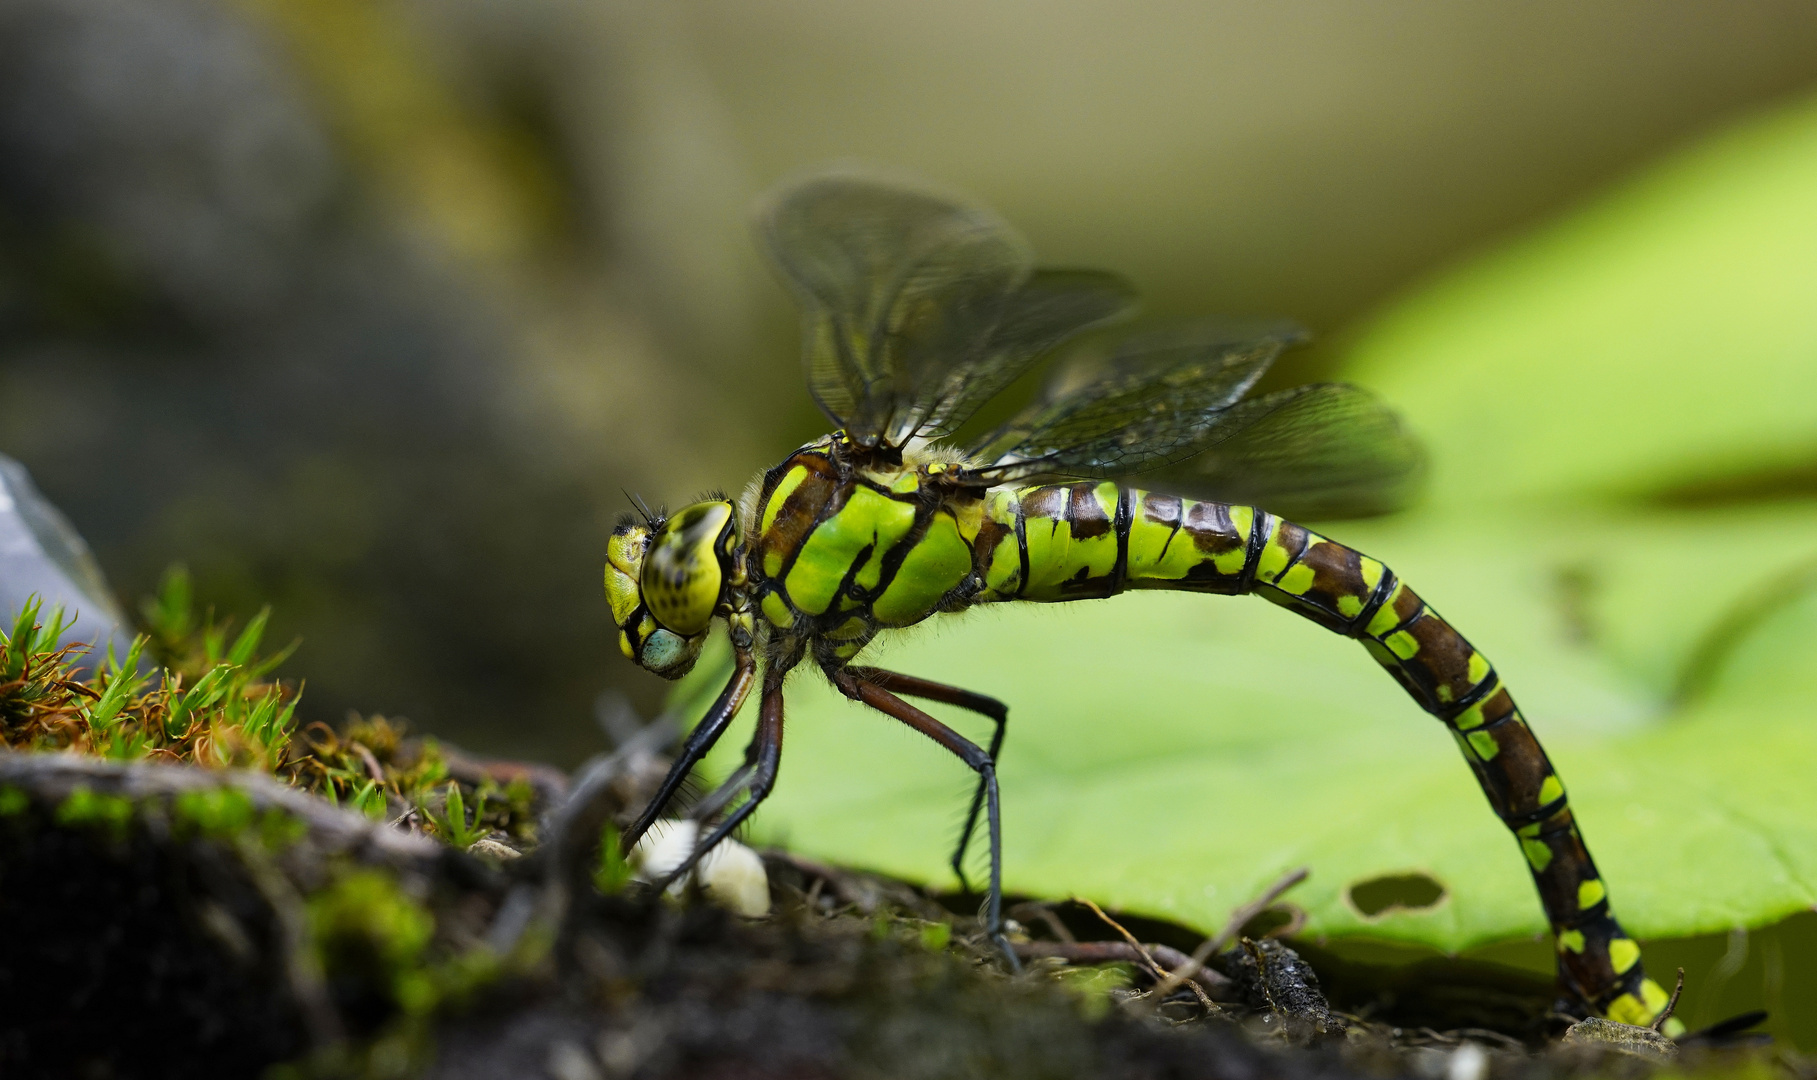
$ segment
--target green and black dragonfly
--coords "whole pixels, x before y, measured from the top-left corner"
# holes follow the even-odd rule
[[[983,811],[989,840],[988,930],[1000,945],[1000,815],[995,763],[1004,739],[1007,705],[982,694],[854,662],[875,636],[948,612],[1008,601],[1065,602],[1148,588],[1262,597],[1354,639],[1452,733],[1496,814],[1516,835],[1555,933],[1561,989],[1583,1006],[1626,1023],[1649,1023],[1667,1004],[1663,990],[1644,975],[1637,944],[1622,931],[1552,766],[1491,664],[1383,563],[1252,504],[1262,501],[1329,516],[1386,509],[1404,496],[1421,463],[1418,448],[1386,406],[1356,386],[1323,383],[1250,397],[1265,369],[1299,334],[1287,325],[1206,325],[1122,340],[1092,363],[1069,365],[1025,411],[963,447],[940,442],[1064,341],[1125,315],[1133,303],[1129,286],[1109,273],[1038,269],[1024,240],[993,213],[956,197],[854,173],[826,173],[787,185],[766,203],[760,238],[802,307],[808,386],[837,428],[754,479],[740,500],[708,499],[670,514],[627,518],[611,537],[604,582],[627,657],[671,680],[691,670],[715,617],[727,623],[735,670],[623,843],[635,845],[729,724],[762,672],[757,731],[739,770],[689,811],[704,827],[695,859],[741,824],[773,788],[781,755],[785,677],[809,657],[843,694],[915,729],[961,758],[980,778],[954,866]],[[996,727],[985,750],[904,699],[938,702],[989,717]],[[1120,479],[1151,472],[1161,490],[1137,490]]]

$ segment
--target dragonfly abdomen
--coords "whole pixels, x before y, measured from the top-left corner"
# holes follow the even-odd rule
[[[1572,815],[1562,783],[1490,662],[1380,561],[1257,508],[1145,492],[1106,482],[999,489],[986,502],[986,525],[978,555],[987,600],[1061,601],[1106,596],[1129,589],[1165,589],[1228,594],[1255,592],[1335,632],[1357,638],[1417,702],[1448,726],[1496,814],[1515,835],[1526,858],[1557,940],[1561,970],[1577,992],[1613,1019],[1644,1024],[1665,1005],[1666,994],[1643,973],[1638,945],[1624,934]]]

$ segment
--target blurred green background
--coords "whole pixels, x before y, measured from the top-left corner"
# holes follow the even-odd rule
[[[1716,544],[1771,549],[1773,566],[1808,563],[1809,506],[1761,510],[1779,532],[1752,530],[1753,504],[1811,493],[1805,323],[1783,317],[1817,276],[1775,277],[1780,262],[1725,265],[1725,235],[1667,207],[1657,234],[1625,226],[1678,195],[1647,187],[1528,248],[1514,242],[1681,149],[1817,90],[1817,9],[1805,3],[1276,4],[579,2],[572,0],[15,0],[0,9],[0,441],[85,534],[123,597],[144,595],[167,564],[188,563],[203,601],[240,616],[272,603],[274,638],[300,636],[307,719],[382,711],[481,751],[573,763],[602,746],[591,703],[615,688],[652,714],[667,687],[619,658],[599,584],[604,541],[630,490],[671,505],[744,480],[823,427],[799,381],[793,311],[752,250],[745,217],[751,198],[788,173],[841,157],[905,168],[974,193],[1025,230],[1046,262],[1108,266],[1135,279],[1154,317],[1216,312],[1297,318],[1320,336],[1278,375],[1299,382],[1345,365],[1403,405],[1436,447],[1434,500],[1416,515],[1342,532],[1449,597],[1444,607],[1507,668],[1584,802],[1595,847],[1644,932],[1707,934],[1648,952],[1655,968],[1693,967],[1692,1022],[1793,996],[1800,1041],[1817,1045],[1811,918],[1800,915],[1748,943],[1725,932],[1810,906],[1808,798],[1780,768],[1796,856],[1766,885],[1723,872],[1699,882],[1698,850],[1737,855],[1720,832],[1648,846],[1671,757],[1619,743],[1694,697],[1688,673],[1758,574],[1703,590],[1687,571]],[[1760,615],[1764,630],[1710,661],[1704,739],[1741,768],[1748,745],[1723,742],[1721,725],[1770,716],[1778,764],[1803,760],[1803,684],[1724,699],[1723,670],[1791,671],[1813,619],[1807,602]],[[1412,725],[1373,744],[1427,766],[1466,811],[1403,837],[1419,858],[1497,831],[1443,739]],[[805,722],[789,762],[770,828],[786,831],[819,795],[836,802],[846,752],[819,755]],[[1528,932],[1537,910],[1518,881],[1478,924],[1378,936],[1459,946]],[[1497,471],[1484,545],[1454,543],[1484,462]],[[1746,150],[1679,170],[1680,193],[1750,191],[1718,175]],[[1085,889],[1071,842],[1011,865]],[[1339,683],[1368,664],[1328,643],[1315,654]],[[1345,928],[1336,880],[1316,883],[1315,916]],[[1711,883],[1756,902],[1748,911],[1692,902]],[[893,820],[883,808],[850,824],[862,851]],[[1253,855],[1219,867],[1236,884],[1273,875]],[[1704,301],[1744,322],[1758,306],[1768,331],[1700,319]],[[1594,556],[1623,546],[1646,554],[1597,577]],[[1773,228],[1742,213],[1707,220],[1771,239]],[[1778,375],[1728,385],[1722,371],[1757,361]],[[936,842],[888,846],[910,874]],[[1495,874],[1518,872],[1513,846],[1494,836]],[[1704,427],[1683,424],[1711,394],[1729,395]],[[1384,709],[1418,718],[1372,668]],[[1716,285],[1706,296],[1684,260],[1707,257]],[[837,711],[804,689],[797,717]],[[1652,349],[1675,357],[1667,378],[1647,374]],[[1312,780],[1341,814],[1350,789]],[[1762,213],[1795,204],[1760,187]],[[1217,625],[1240,638],[1253,611]],[[902,820],[947,812],[923,799]]]
[[[291,669],[309,680],[304,710],[331,721],[351,708],[397,714],[475,748],[572,761],[598,747],[589,702],[610,686],[651,707],[662,690],[617,657],[597,583],[603,539],[630,490],[673,503],[744,478],[820,427],[797,378],[792,312],[750,248],[745,211],[752,196],[788,172],[843,156],[902,166],[974,192],[1024,228],[1048,261],[1114,267],[1137,280],[1154,315],[1220,312],[1299,318],[1323,343],[1288,360],[1290,378],[1315,374],[1359,317],[1428,273],[1558,211],[1659,153],[1817,81],[1817,10],[1800,3],[1285,4],[572,2],[467,0],[17,0],[0,11],[0,450],[20,458],[94,545],[118,592],[135,598],[174,560],[190,564],[202,598],[228,613],[275,605],[274,631],[305,641]]]

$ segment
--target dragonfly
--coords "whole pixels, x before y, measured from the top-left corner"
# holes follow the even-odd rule
[[[965,855],[982,811],[990,851],[984,929],[1015,965],[1002,918],[1001,804],[996,768],[1007,728],[1008,705],[985,694],[857,662],[874,638],[980,604],[1072,602],[1146,589],[1261,597],[1361,644],[1416,702],[1450,730],[1495,813],[1515,835],[1554,933],[1561,993],[1577,1008],[1636,1025],[1650,1023],[1668,1002],[1618,921],[1555,770],[1492,664],[1385,564],[1257,504],[1328,518],[1383,511],[1405,500],[1421,469],[1419,444],[1381,400],[1353,384],[1318,383],[1258,394],[1255,386],[1279,354],[1304,336],[1288,323],[1205,322],[1124,337],[1082,350],[1007,420],[961,439],[961,428],[1026,374],[1133,310],[1134,290],[1110,272],[1040,268],[1026,240],[988,208],[923,184],[842,169],[801,178],[772,193],[758,214],[758,238],[802,310],[804,366],[811,395],[836,428],[754,478],[738,499],[712,496],[670,514],[641,509],[620,522],[608,541],[605,588],[626,657],[669,680],[690,672],[716,622],[724,624],[734,659],[728,681],[684,743],[655,796],[622,836],[623,851],[638,843],[758,687],[756,731],[739,767],[688,811],[701,838],[675,876],[743,824],[774,787],[781,758],[786,678],[810,659],[843,695],[925,735],[977,773],[977,786],[952,864],[963,886]],[[993,723],[988,748],[966,738],[908,699],[955,707]]]

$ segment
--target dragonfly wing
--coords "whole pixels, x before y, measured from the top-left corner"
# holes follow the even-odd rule
[[[947,433],[1058,341],[1128,308],[1129,289],[1111,275],[1032,271],[1032,254],[1022,237],[992,212],[953,197],[849,171],[813,176],[781,189],[760,216],[760,238],[803,307],[804,357],[811,392],[824,411],[858,440],[899,444],[916,435],[932,436]]]
[[[1385,513],[1405,505],[1416,495],[1426,465],[1423,449],[1393,410],[1377,396],[1352,384],[1330,383],[1301,386],[1242,402],[1229,409],[1208,432],[1204,450],[1144,478],[1144,483],[1170,492],[1221,501],[1258,505],[1294,517],[1325,520]]]
[[[1252,326],[1201,324],[1183,330],[1146,335],[1123,342],[1103,364],[1073,364],[1051,383],[1043,398],[973,449],[977,457],[994,463],[976,471],[994,479],[1121,476],[1171,464],[1202,451],[1225,415],[1254,384],[1284,347],[1300,339],[1300,331],[1287,325]]]
[[[919,410],[926,418],[917,433],[930,437],[949,433],[1026,372],[1038,359],[1077,334],[1126,315],[1135,305],[1134,288],[1119,276],[1105,272],[1076,270],[1036,270],[1019,290],[1008,296],[980,355],[952,364],[927,381],[922,390]]]

